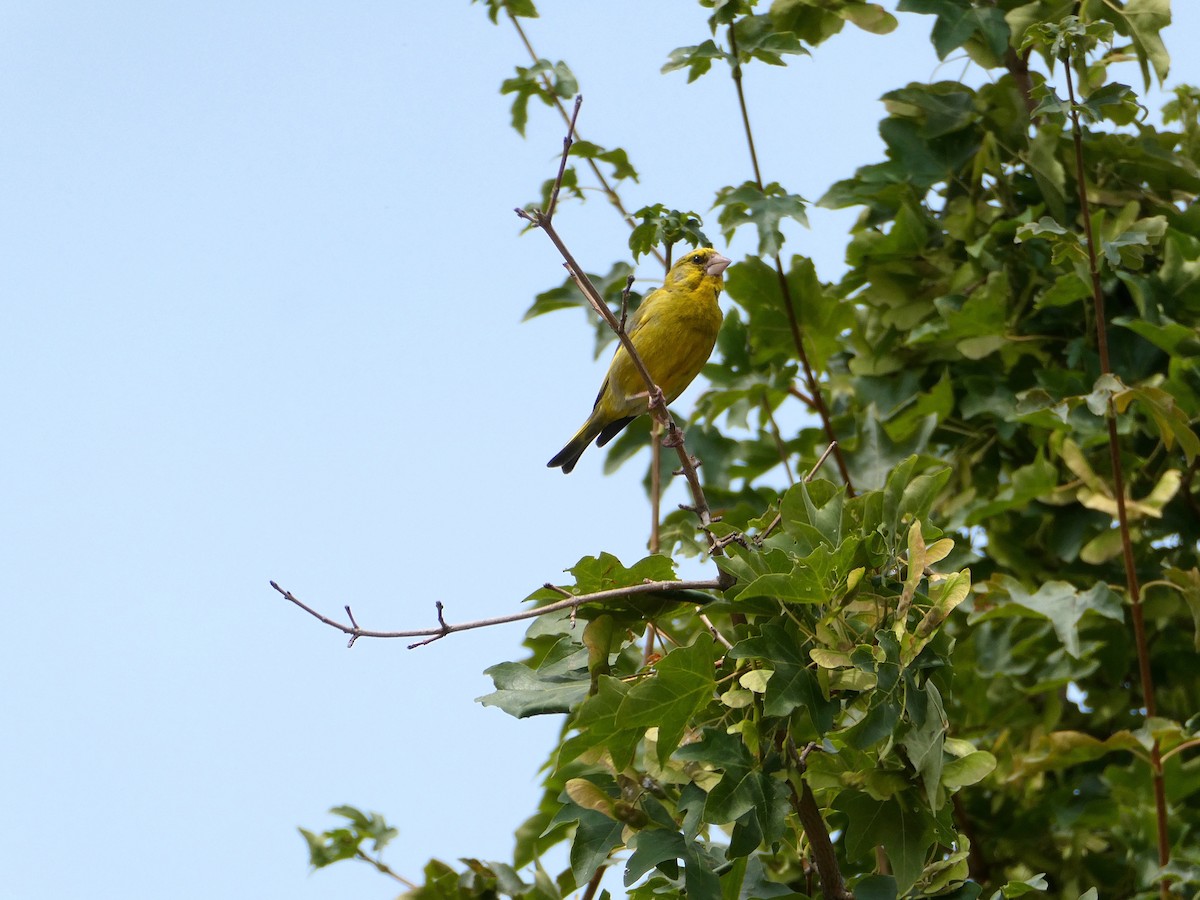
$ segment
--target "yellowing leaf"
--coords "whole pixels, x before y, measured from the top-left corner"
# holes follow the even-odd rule
[[[572,801],[581,807],[599,812],[613,819],[613,799],[603,792],[600,788],[583,778],[575,778],[567,781],[565,791]]]

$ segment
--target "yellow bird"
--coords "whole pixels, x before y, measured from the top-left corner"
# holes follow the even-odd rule
[[[723,319],[717,299],[723,287],[723,272],[732,262],[709,247],[688,252],[669,270],[662,287],[651,292],[628,318],[626,330],[640,358],[668,404],[678,398],[700,372],[712,352]],[[548,467],[561,467],[564,474],[571,472],[587,446],[595,439],[597,446],[604,446],[636,417],[648,412],[649,400],[645,382],[622,344],[618,346],[596,400],[591,415],[567,445],[547,463]]]

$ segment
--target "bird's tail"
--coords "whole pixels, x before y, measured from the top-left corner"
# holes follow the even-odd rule
[[[606,423],[593,415],[561,451],[547,463],[547,467],[560,467],[565,475],[572,471],[580,457],[592,440],[596,439],[597,446],[604,446],[618,433],[636,417],[632,416]]]
[[[590,418],[583,426],[571,439],[562,450],[553,457],[546,465],[551,468],[560,467],[565,475],[570,473],[585,450],[602,429],[602,423],[594,418]]]

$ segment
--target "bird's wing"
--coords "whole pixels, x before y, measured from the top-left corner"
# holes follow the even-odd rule
[[[663,289],[657,288],[645,296],[639,305],[629,316],[626,323],[626,333],[632,338],[637,332],[649,319],[653,318],[654,311]]]

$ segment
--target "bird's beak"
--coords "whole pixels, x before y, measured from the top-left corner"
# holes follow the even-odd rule
[[[731,264],[731,260],[717,253],[711,258],[706,267],[706,274],[710,276],[718,276],[722,274],[727,267]]]

